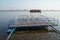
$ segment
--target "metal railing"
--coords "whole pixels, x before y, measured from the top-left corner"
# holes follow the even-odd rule
[[[45,24],[43,23],[48,24],[58,25],[58,20],[57,20],[53,18],[46,18],[48,17],[44,18],[45,17],[39,18],[30,18],[27,16],[26,17],[22,17],[18,18],[20,17],[16,17],[15,21],[18,22],[20,22],[22,24],[34,23],[42,23]]]

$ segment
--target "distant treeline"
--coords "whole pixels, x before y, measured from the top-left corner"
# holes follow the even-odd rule
[[[17,12],[22,11],[31,11],[29,10],[0,10],[1,13],[2,11],[4,12],[15,11],[19,11]],[[60,10],[40,10],[43,11],[60,11]]]
[[[0,13],[2,11],[6,12],[7,11],[30,11],[28,10],[0,10]]]

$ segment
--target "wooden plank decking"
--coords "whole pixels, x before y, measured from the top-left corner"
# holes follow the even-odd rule
[[[38,29],[40,30],[36,30],[26,31],[15,31],[12,36],[11,36],[9,40],[60,40],[60,34],[55,33],[53,30],[48,31],[47,29]]]

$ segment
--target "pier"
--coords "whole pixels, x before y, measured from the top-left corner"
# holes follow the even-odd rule
[[[11,27],[25,27],[29,26],[27,27],[31,26],[29,27],[34,26],[57,26],[58,24],[58,20],[56,20],[52,18],[26,18],[28,19],[24,18],[25,19],[20,18],[22,19],[18,18],[14,20],[14,23],[12,23],[8,26]]]
[[[47,27],[51,26],[52,28],[55,28],[53,26],[58,26],[58,20],[55,20],[54,18],[45,18],[45,17],[41,17],[41,18],[19,18],[19,17],[16,17],[15,19],[12,20],[12,21],[10,21],[10,24],[8,25],[8,33],[9,33],[9,35],[8,37],[7,40],[11,40],[12,39],[13,40],[15,36],[16,37],[16,40],[18,40],[17,37],[19,38],[19,37],[22,37],[20,36],[21,32],[23,30],[23,31],[26,31],[27,30],[28,31],[28,34],[25,34],[25,32],[22,33],[22,35],[24,34],[24,35],[31,35],[29,34],[30,32],[28,30],[36,30],[37,29],[38,30],[39,29],[40,30],[40,29],[43,29],[44,31],[41,30],[40,32],[47,32],[47,31],[50,32],[50,31],[47,30],[47,31],[44,30],[45,28],[47,28]],[[51,36],[49,34],[43,33],[43,34],[41,34],[41,36],[44,36],[45,37],[47,35],[47,38],[46,38],[47,39],[49,36],[51,39],[56,39]],[[20,32],[18,32],[18,34],[19,36],[17,36],[17,34],[15,34],[16,33],[16,30],[20,30]],[[32,35],[35,35],[36,36],[37,34],[35,35],[35,33],[32,33]],[[42,39],[41,40],[45,39],[42,37]],[[38,33],[38,35],[40,35],[40,33]],[[53,33],[54,35],[57,36]],[[53,32],[52,30],[51,32]],[[26,37],[26,36],[23,36]],[[28,38],[29,36],[27,37]],[[21,38],[19,39],[20,40]],[[32,32],[32,31],[31,31]],[[55,31],[54,31],[55,32]],[[52,35],[52,34],[51,34]],[[33,36],[32,36],[33,37]],[[40,36],[39,36],[40,37]],[[37,38],[37,37],[36,37]],[[23,40],[23,39],[22,39]],[[28,39],[27,39],[28,40]],[[34,39],[33,39],[34,40]]]
[[[50,39],[50,40],[54,40],[59,38],[56,38],[56,35],[54,34],[54,32],[58,32],[59,31],[54,28],[54,26],[58,26],[58,20],[54,19],[54,18],[48,18],[48,17],[41,15],[38,14],[38,17],[34,17],[36,13],[33,13],[33,15],[32,14],[31,15],[25,15],[25,16],[24,15],[23,16],[21,15],[15,18],[15,19],[13,19],[9,22],[7,34],[8,33],[8,37],[7,40],[30,40],[31,39],[31,40],[35,40],[36,37],[36,40],[38,40],[39,39],[40,40],[40,39],[43,40],[46,37],[46,40]],[[50,26],[52,28],[56,30],[50,30],[50,31],[48,29],[45,29]],[[37,35],[40,35],[40,36],[37,36]],[[53,36],[55,36],[54,38]],[[25,39],[27,37],[27,39]],[[15,31],[18,30],[18,31]],[[50,33],[52,33],[50,34]],[[24,35],[26,35],[24,36]],[[48,35],[46,36],[46,35]],[[52,36],[52,35],[54,35]],[[32,36],[32,38],[31,37]],[[16,37],[14,38],[14,37]],[[31,36],[30,35],[31,35]],[[23,37],[22,36],[23,36]],[[29,37],[29,38],[28,38]],[[16,39],[15,39],[16,38]]]

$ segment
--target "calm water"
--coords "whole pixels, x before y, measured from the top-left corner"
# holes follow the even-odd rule
[[[0,40],[6,40],[7,36],[7,32],[6,34],[7,30],[7,28],[10,20],[13,19],[18,16],[22,15],[26,14],[24,15],[29,15],[29,12],[25,11],[22,11],[18,12],[0,12]],[[60,11],[42,11],[41,15],[44,15],[51,18],[55,18],[59,20],[59,25],[56,27],[54,27],[58,30],[60,30]],[[36,16],[35,15],[35,17],[36,17]]]

